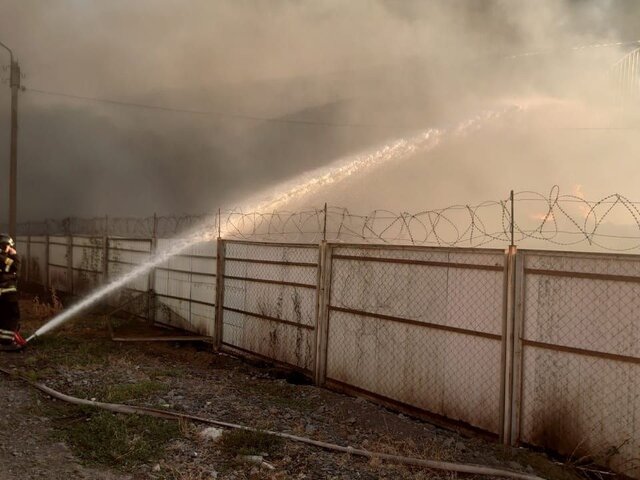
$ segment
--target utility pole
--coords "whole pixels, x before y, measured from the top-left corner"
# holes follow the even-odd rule
[[[20,80],[21,74],[19,64],[14,59],[12,50],[0,41],[0,46],[4,47],[10,54],[10,77],[11,99],[11,126],[10,149],[9,210],[9,233],[12,238],[16,239],[17,229],[17,157],[18,103],[18,93],[20,86]]]

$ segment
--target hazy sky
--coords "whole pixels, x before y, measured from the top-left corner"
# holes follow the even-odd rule
[[[146,215],[154,213],[200,213],[235,204],[264,187],[342,156],[425,127],[446,125],[508,97],[569,99],[572,106],[549,114],[568,125],[589,118],[602,119],[590,109],[584,116],[585,103],[601,109],[604,89],[601,77],[630,47],[593,49],[579,54],[569,49],[575,45],[640,39],[636,19],[640,17],[640,2],[605,0],[560,1],[460,0],[423,1],[399,0],[109,0],[0,0],[0,40],[12,47],[19,58],[27,90],[20,95],[19,220],[72,215]],[[361,207],[422,209],[426,206],[503,197],[508,188],[549,188],[557,182],[568,188],[582,182],[590,191],[620,191],[638,184],[637,143],[627,134],[608,135],[602,132],[550,136],[532,131],[525,135],[496,133],[447,146],[428,156],[362,180],[327,192],[325,201]],[[125,107],[40,93],[35,90],[218,113],[206,115]],[[9,89],[5,87],[0,98],[0,171],[8,171]],[[608,173],[606,186],[600,185],[605,164],[615,165],[616,175]],[[258,118],[301,120],[317,124],[262,122]],[[545,52],[539,56],[507,58],[527,52]],[[547,125],[551,116],[538,122]]]

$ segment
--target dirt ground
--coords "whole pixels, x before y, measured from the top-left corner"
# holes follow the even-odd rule
[[[65,443],[55,440],[49,417],[32,414],[42,400],[21,382],[0,378],[0,425],[0,476],[0,480],[32,479],[44,479],[59,480],[76,479],[123,480],[131,477],[127,475],[84,467]]]
[[[0,366],[73,396],[167,409],[263,429],[296,434],[318,440],[383,452],[441,460],[495,466],[555,479],[579,479],[575,469],[551,461],[547,456],[524,449],[507,449],[487,440],[431,425],[359,399],[301,383],[277,369],[212,352],[207,344],[161,343],[113,343],[101,318],[87,316],[34,343],[22,353],[0,353]],[[40,478],[153,479],[409,479],[474,477],[391,464],[375,459],[370,460],[289,441],[226,432],[217,442],[200,435],[207,425],[126,416],[55,402],[18,380],[0,375],[0,480]],[[31,333],[47,316],[29,300],[23,301],[24,332]]]

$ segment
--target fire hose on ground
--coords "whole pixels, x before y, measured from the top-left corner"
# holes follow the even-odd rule
[[[172,411],[163,410],[146,407],[101,402],[73,397],[57,391],[43,384],[32,381],[25,377],[9,370],[0,367],[0,372],[12,378],[21,380],[34,388],[55,399],[72,404],[93,407],[117,413],[145,415],[163,419],[178,420],[187,420],[195,422],[219,426],[231,429],[237,429],[264,433],[285,439],[315,446],[320,448],[368,458],[374,458],[391,462],[422,467],[435,470],[441,470],[460,473],[486,475],[523,480],[544,480],[540,477],[509,470],[479,465],[439,461],[382,453],[324,442],[281,432],[265,430]]]

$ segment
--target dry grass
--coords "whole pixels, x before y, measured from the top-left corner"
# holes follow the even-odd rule
[[[49,294],[49,301],[42,299],[38,296],[35,296],[32,301],[30,307],[30,315],[36,319],[40,320],[47,319],[54,316],[62,311],[64,307],[55,289],[51,287]]]
[[[455,461],[455,449],[443,445],[434,439],[423,440],[419,445],[414,440],[409,438],[401,440],[388,436],[382,436],[372,441],[364,441],[362,445],[365,449],[377,453],[441,461]],[[417,480],[428,479],[453,479],[458,478],[456,472],[433,471],[420,467],[416,467],[384,461],[376,456],[369,458],[368,466],[381,474],[386,473],[386,478],[404,478]]]
[[[441,442],[435,439],[428,439],[423,441],[418,445],[414,440],[409,438],[401,440],[388,436],[383,436],[371,441],[364,440],[363,447],[371,451],[387,454],[417,458],[421,458],[439,461],[452,461],[455,457],[455,448],[444,446]]]

